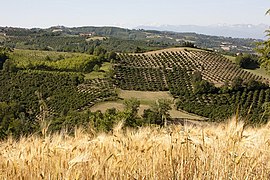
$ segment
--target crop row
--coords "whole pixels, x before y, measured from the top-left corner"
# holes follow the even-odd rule
[[[226,119],[230,116],[237,113],[244,117],[248,117],[250,122],[253,122],[261,120],[263,121],[267,121],[265,112],[265,108],[266,103],[270,101],[270,89],[263,89],[259,90],[247,91],[247,90],[229,93],[223,94],[204,94],[190,95],[180,96],[178,99],[177,108],[206,117],[213,119],[219,120]]]
[[[247,81],[251,79],[267,82],[269,80],[259,76],[255,75],[240,68],[235,64],[231,62],[223,56],[213,53],[202,51],[180,51],[178,52],[164,52],[157,54],[148,54],[150,55],[142,54],[120,54],[119,56],[120,60],[118,65],[124,66],[128,66],[148,68],[163,68],[168,69],[175,68],[186,69],[192,71],[200,71],[204,79],[205,79],[214,83],[223,84],[227,81],[232,81],[236,77],[240,77]]]
[[[142,90],[149,91],[163,91],[168,90],[168,88],[165,76],[165,69],[155,68],[144,68],[140,67],[120,66],[115,66],[115,69],[116,85],[123,89],[130,90],[139,90],[144,91]]]

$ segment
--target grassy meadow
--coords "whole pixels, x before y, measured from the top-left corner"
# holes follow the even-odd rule
[[[174,102],[175,100],[171,94],[169,92],[165,91],[159,91],[155,92],[151,91],[130,91],[118,89],[117,92],[119,99],[120,100],[114,101],[107,101],[98,103],[91,107],[90,110],[94,112],[100,110],[101,112],[105,112],[106,110],[111,108],[115,108],[119,111],[123,111],[125,108],[124,101],[129,99],[131,98],[135,98],[140,101],[140,106],[138,112],[138,116],[142,116],[144,112],[144,110],[148,109],[155,105],[158,100],[161,99],[165,99],[172,103],[171,104],[172,109],[169,111],[170,117],[175,118],[183,118],[193,120],[205,120],[206,118],[193,114],[184,111],[180,111],[176,109]]]
[[[86,80],[97,79],[102,79],[106,78],[106,76],[110,71],[112,68],[112,64],[108,62],[104,62],[101,66],[99,70],[97,71],[93,71],[89,73],[84,74]]]
[[[16,67],[20,69],[39,69],[65,71],[84,71],[84,69],[88,64],[92,62],[94,65],[95,57],[95,56],[82,53],[59,52],[50,51],[28,50],[23,50],[15,49],[14,52],[10,53],[10,59],[12,59]]]
[[[247,127],[241,122],[238,122],[235,118],[226,123],[215,125],[217,124],[200,125],[170,126],[165,128],[153,127],[147,127],[136,129],[127,129],[123,130],[121,123],[115,126],[114,130],[108,134],[97,134],[89,127],[88,131],[82,131],[79,127],[73,136],[64,131],[57,134],[46,134],[46,127],[44,128],[42,137],[34,135],[27,137],[23,137],[19,140],[15,140],[11,137],[6,140],[0,142],[0,179],[270,179],[270,137],[269,124],[264,126],[255,128]]]

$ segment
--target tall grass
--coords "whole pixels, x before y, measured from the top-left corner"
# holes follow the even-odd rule
[[[245,128],[243,123],[232,120],[224,124],[204,126],[195,126],[190,125],[182,126],[170,126],[166,128],[150,127],[146,127],[135,130],[123,130],[121,124],[117,125],[111,133],[107,134],[96,134],[92,131],[86,132],[81,129],[77,129],[74,136],[70,136],[64,131],[60,133],[41,137],[33,136],[21,139],[17,142],[11,137],[0,143],[0,179],[270,179],[270,124],[257,128]]]

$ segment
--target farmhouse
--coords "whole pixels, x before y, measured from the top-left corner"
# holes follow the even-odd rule
[[[94,35],[96,33],[92,32],[90,33],[80,33],[79,35],[82,37],[90,37]]]

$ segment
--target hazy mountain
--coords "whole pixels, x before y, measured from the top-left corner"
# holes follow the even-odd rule
[[[137,29],[154,30],[164,31],[185,32],[193,32],[201,34],[206,34],[208,35],[221,36],[239,38],[245,38],[266,39],[264,31],[269,28],[269,26],[265,24],[254,25],[250,24],[237,24],[233,25],[225,24],[217,24],[215,25],[204,26],[192,25],[169,25],[149,26],[140,26],[136,27]]]

